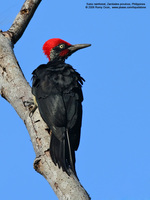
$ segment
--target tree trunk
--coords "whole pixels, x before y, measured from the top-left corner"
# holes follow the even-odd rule
[[[7,100],[14,108],[20,117],[24,122],[30,135],[36,156],[34,163],[34,167],[36,171],[43,175],[49,183],[58,197],[60,199],[67,200],[65,199],[79,200],[83,199],[87,200],[91,199],[87,193],[73,174],[69,176],[64,172],[56,166],[52,162],[49,151],[50,139],[50,135],[47,130],[47,127],[40,115],[38,109],[37,109],[32,117],[29,117],[30,109],[24,105],[24,102],[30,101],[32,98],[31,89],[22,72],[20,67],[14,54],[13,48],[14,44],[18,41],[24,32],[33,15],[41,0],[26,0],[24,4],[9,30],[5,32],[0,31],[0,92],[1,96]]]

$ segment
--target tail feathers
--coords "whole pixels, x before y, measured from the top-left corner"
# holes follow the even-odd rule
[[[62,166],[62,170],[66,172],[70,177],[71,173],[70,169],[72,170],[76,177],[77,177],[75,169],[75,153],[73,149],[71,152],[71,156],[70,153],[68,144],[67,139],[66,137],[61,140],[61,141],[56,138],[54,134],[52,134],[51,139],[50,149],[50,153],[52,160],[56,166],[57,164],[60,169]],[[73,160],[73,164],[72,162]]]

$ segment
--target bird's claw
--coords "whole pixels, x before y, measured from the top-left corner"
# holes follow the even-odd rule
[[[29,115],[31,117],[32,117],[34,113],[37,108],[37,107],[34,103],[34,105],[31,109]]]
[[[33,107],[34,103],[32,100],[30,101],[23,101],[24,106],[29,108]]]
[[[34,103],[33,101],[24,101],[23,103],[25,107],[28,107],[30,111],[29,116],[32,117],[34,113],[37,108],[37,107]]]

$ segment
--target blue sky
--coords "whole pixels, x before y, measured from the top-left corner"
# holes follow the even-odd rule
[[[63,39],[73,44],[82,43],[92,43],[91,47],[77,52],[65,61],[70,64],[84,77],[86,81],[83,87],[84,97],[84,101],[83,105],[84,109],[81,140],[79,149],[76,154],[77,161],[76,164],[77,173],[81,182],[90,195],[95,200],[150,200],[150,58],[150,3],[146,1],[147,9],[101,9],[84,9],[87,2],[108,2],[110,1],[90,1],[78,1],[59,1],[42,1],[24,34],[15,46],[14,51],[25,76],[28,82],[31,84],[31,72],[39,65],[48,61],[42,51],[42,46],[46,40],[56,37]],[[0,175],[0,199],[8,200],[12,199],[19,200],[34,199],[38,200],[43,199],[57,199],[54,193],[45,179],[33,170],[33,163],[35,156],[31,141],[25,126],[14,110],[4,99],[0,98],[0,111],[1,142],[0,149],[1,154]],[[7,0],[0,3],[0,29],[7,30],[10,26],[21,7],[24,1],[16,1]],[[132,2],[131,0],[121,0],[113,1],[110,2]],[[138,0],[135,2],[145,2]]]

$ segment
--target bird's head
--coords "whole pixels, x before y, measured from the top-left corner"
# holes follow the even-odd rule
[[[47,40],[43,46],[43,50],[45,55],[48,57],[49,61],[58,60],[63,60],[63,61],[69,56],[73,53],[78,50],[92,45],[88,44],[82,44],[72,45],[69,43],[61,39],[57,38],[52,38],[54,39],[49,39],[48,42]]]

